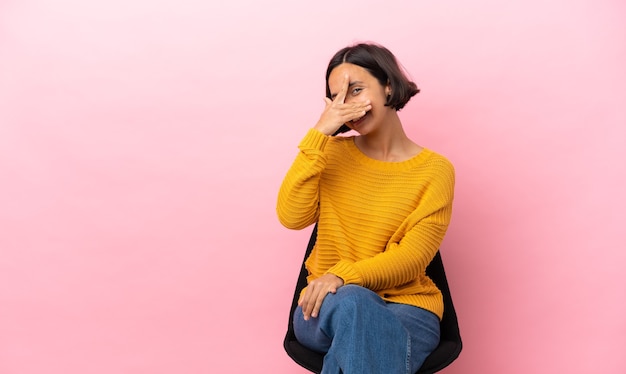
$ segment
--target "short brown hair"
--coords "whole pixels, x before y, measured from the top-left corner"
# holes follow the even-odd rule
[[[413,96],[420,92],[416,84],[408,79],[401,68],[393,54],[386,48],[377,44],[367,43],[361,43],[352,46],[346,47],[337,52],[330,61],[326,73],[326,96],[331,99],[330,89],[328,83],[329,76],[334,68],[344,63],[350,63],[361,67],[365,69],[377,79],[382,86],[391,85],[391,95],[388,97],[385,105],[393,108],[397,111],[401,110]]]

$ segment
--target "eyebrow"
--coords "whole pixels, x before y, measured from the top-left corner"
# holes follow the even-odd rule
[[[349,85],[348,89],[353,86],[356,85],[362,84],[364,82],[358,81],[352,81],[354,82],[350,82]],[[338,93],[333,93],[335,94],[331,94],[331,100],[334,100]]]

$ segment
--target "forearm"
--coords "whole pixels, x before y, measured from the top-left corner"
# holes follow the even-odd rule
[[[315,130],[310,130],[299,145],[300,150],[294,162],[285,177],[280,187],[277,204],[277,212],[279,220],[284,226],[293,229],[302,229],[315,222],[319,214],[319,181],[326,164],[326,160],[323,150],[328,138],[323,134]]]
[[[437,252],[445,234],[447,226],[431,225],[421,225],[416,227],[399,242],[389,244],[384,252],[372,257],[353,262],[341,260],[327,272],[337,275],[342,278],[346,284],[357,284],[375,291],[388,289],[406,284],[411,281],[416,279],[422,274]]]

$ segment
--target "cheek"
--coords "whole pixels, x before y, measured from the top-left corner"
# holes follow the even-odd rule
[[[379,102],[381,101],[377,99],[375,95],[367,94],[363,93],[355,97],[353,97],[349,100],[346,99],[346,103],[353,102],[364,102],[369,100],[371,102],[372,108],[382,105],[384,105],[384,102]]]
[[[369,97],[368,96],[364,94],[359,94],[361,95],[353,96],[347,96],[345,100],[345,103],[350,103],[363,102],[369,99]]]
[[[386,101],[386,97],[378,96],[380,95],[371,95],[367,98],[371,101],[372,105],[372,108],[376,109],[380,109],[385,107]]]

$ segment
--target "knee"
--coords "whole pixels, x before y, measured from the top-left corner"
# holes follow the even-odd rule
[[[343,286],[338,289],[336,295],[345,298],[363,298],[372,297],[372,295],[377,296],[374,292],[364,287],[352,284],[348,284]]]
[[[342,326],[348,329],[348,326],[367,326],[376,321],[378,316],[384,313],[386,308],[385,303],[376,293],[364,287],[353,285],[347,285],[339,288],[335,294],[329,294],[324,301],[319,315],[324,317],[320,327],[329,336],[335,336],[336,330]]]
[[[364,287],[356,285],[346,285],[339,288],[335,294],[329,294],[327,297],[331,304],[340,309],[348,312],[371,306],[373,304],[385,304],[381,297],[374,292]]]

